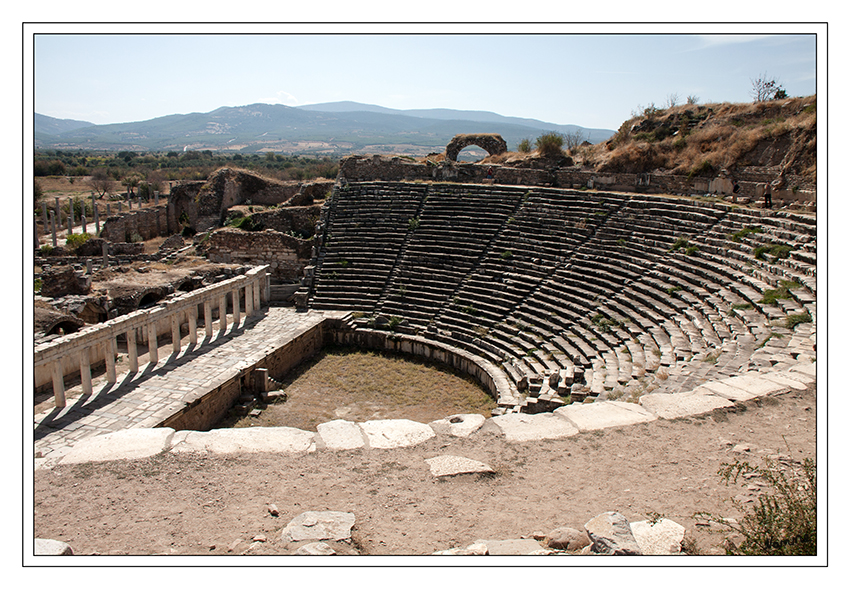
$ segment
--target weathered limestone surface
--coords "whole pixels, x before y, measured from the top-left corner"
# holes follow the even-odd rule
[[[535,440],[561,438],[575,435],[580,432],[574,425],[567,420],[555,414],[533,414],[512,413],[491,418],[490,420],[506,438],[508,441],[521,442]]]
[[[153,428],[149,429],[130,429],[83,439],[68,452],[60,462],[64,464],[145,458],[152,456],[169,449],[172,437],[176,432],[170,428]]]
[[[35,538],[34,547],[34,554],[37,556],[60,556],[73,555],[73,552],[69,544],[64,542],[50,539]]]
[[[321,447],[330,450],[344,450],[361,448],[365,446],[365,442],[362,431],[356,423],[344,420],[336,420],[320,424],[317,428],[318,436],[318,442]]]
[[[294,518],[282,531],[281,538],[283,542],[315,541],[332,540],[339,541],[348,539],[351,535],[351,530],[355,523],[355,517],[353,513],[333,511],[307,511]]]
[[[655,420],[656,416],[637,404],[617,401],[606,401],[590,404],[573,404],[557,409],[555,413],[564,417],[574,424],[582,432],[647,422]]]
[[[663,517],[654,523],[647,520],[630,523],[631,531],[643,555],[656,555],[677,554],[681,553],[681,545],[684,538],[685,530],[684,526]]]
[[[605,512],[588,521],[584,526],[592,542],[591,551],[596,554],[617,555],[640,555],[641,551],[631,531],[629,522],[622,514],[615,512]]]
[[[217,454],[272,452],[292,453],[316,451],[315,434],[289,427],[268,427],[266,428],[243,428],[212,430],[208,432],[192,431],[181,431],[174,434],[172,450],[176,452],[207,452]]]
[[[546,535],[545,542],[549,548],[560,550],[576,551],[590,545],[591,541],[586,531],[580,530],[570,527],[560,527],[553,530]]]
[[[540,543],[532,539],[515,539],[499,540],[479,539],[475,541],[474,545],[486,547],[486,554],[493,556],[502,556],[523,555],[540,554],[545,550]]]
[[[443,419],[433,421],[429,424],[436,433],[440,434],[451,435],[457,437],[468,437],[483,426],[486,420],[485,416],[478,414],[459,414],[446,417]]]
[[[434,432],[428,425],[405,419],[396,419],[394,420],[372,420],[362,423],[361,427],[368,440],[369,448],[385,449],[411,446],[436,436]]]
[[[654,393],[640,397],[640,404],[646,409],[663,419],[671,419],[710,412],[715,409],[733,407],[735,403],[715,395],[692,392],[686,393]]]
[[[479,473],[491,473],[495,472],[490,466],[482,462],[459,456],[446,455],[442,455],[424,460],[429,465],[432,475],[437,477],[452,476],[460,474]]]

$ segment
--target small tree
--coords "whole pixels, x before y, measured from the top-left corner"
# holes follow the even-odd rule
[[[671,108],[677,106],[679,101],[679,97],[677,93],[671,93],[667,95],[666,108]]]
[[[518,151],[521,153],[528,153],[532,150],[531,142],[528,138],[524,138],[519,142],[518,147]]]
[[[775,78],[769,78],[766,73],[755,79],[751,80],[752,86],[751,95],[756,103],[786,98],[787,94],[785,90]]]
[[[103,168],[99,168],[94,170],[88,181],[88,183],[92,190],[97,193],[98,197],[108,196],[113,189],[113,180]]]

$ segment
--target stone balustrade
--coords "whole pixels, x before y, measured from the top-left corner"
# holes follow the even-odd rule
[[[268,265],[254,267],[243,275],[184,294],[152,308],[140,310],[87,328],[36,347],[34,353],[35,388],[52,383],[56,408],[65,407],[65,376],[79,372],[84,395],[92,393],[91,366],[104,361],[108,383],[115,383],[117,378],[115,364],[118,335],[126,335],[128,360],[131,374],[139,371],[139,356],[137,348],[137,334],[142,334],[149,344],[148,361],[151,366],[159,362],[157,338],[164,325],[170,325],[174,357],[181,351],[181,328],[188,323],[189,345],[197,345],[199,317],[203,320],[206,338],[213,339],[213,311],[217,307],[220,333],[227,329],[227,303],[229,297],[232,307],[231,319],[233,328],[238,327],[243,316],[248,317],[258,313],[263,303],[268,301],[270,292]],[[240,303],[243,293],[245,302],[243,310]]]

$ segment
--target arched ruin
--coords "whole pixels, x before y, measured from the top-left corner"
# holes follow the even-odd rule
[[[487,151],[489,155],[498,155],[507,152],[507,145],[504,139],[498,134],[485,134],[458,134],[449,142],[446,148],[446,159],[450,161],[457,161],[457,157],[461,150],[469,146],[477,146]]]

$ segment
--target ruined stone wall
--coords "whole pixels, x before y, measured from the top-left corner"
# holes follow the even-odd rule
[[[482,164],[459,164],[454,162],[420,163],[399,157],[387,158],[376,156],[350,156],[341,160],[339,177],[340,181],[369,181],[373,180],[394,181],[441,181],[479,183],[493,182],[504,185],[546,186],[577,189],[584,188],[618,191],[681,195],[705,194],[732,195],[732,181],[725,176],[707,177],[690,177],[683,175],[661,174],[605,173],[575,168],[522,168]],[[753,199],[760,198],[757,188],[758,184],[774,179],[769,173],[750,170],[735,175],[740,187],[739,196]],[[787,191],[778,192],[780,203],[816,203],[816,193],[811,191]],[[791,186],[802,183],[795,178],[788,176],[786,185]],[[493,180],[487,180],[487,173],[490,168],[493,172]]]
[[[107,218],[102,228],[100,237],[112,242],[131,242],[136,234],[145,240],[169,234],[168,205],[160,205],[154,207],[113,215]]]
[[[209,261],[215,263],[235,263],[249,265],[269,264],[269,273],[272,279],[283,282],[295,282],[302,276],[304,267],[309,263],[312,253],[312,241],[300,240],[284,233],[272,230],[253,232],[225,228],[212,232],[206,245]]]
[[[284,207],[252,214],[251,219],[255,224],[259,224],[264,229],[271,229],[283,233],[295,232],[306,237],[311,237],[314,233],[316,222],[318,221],[321,209],[320,204],[310,206],[302,206]]]
[[[196,199],[205,182],[196,180],[195,182],[184,182],[172,187],[168,199],[168,221],[169,233],[173,234],[182,231],[182,226],[180,222],[181,217],[186,219],[189,227],[195,227],[197,222],[197,212]]]

